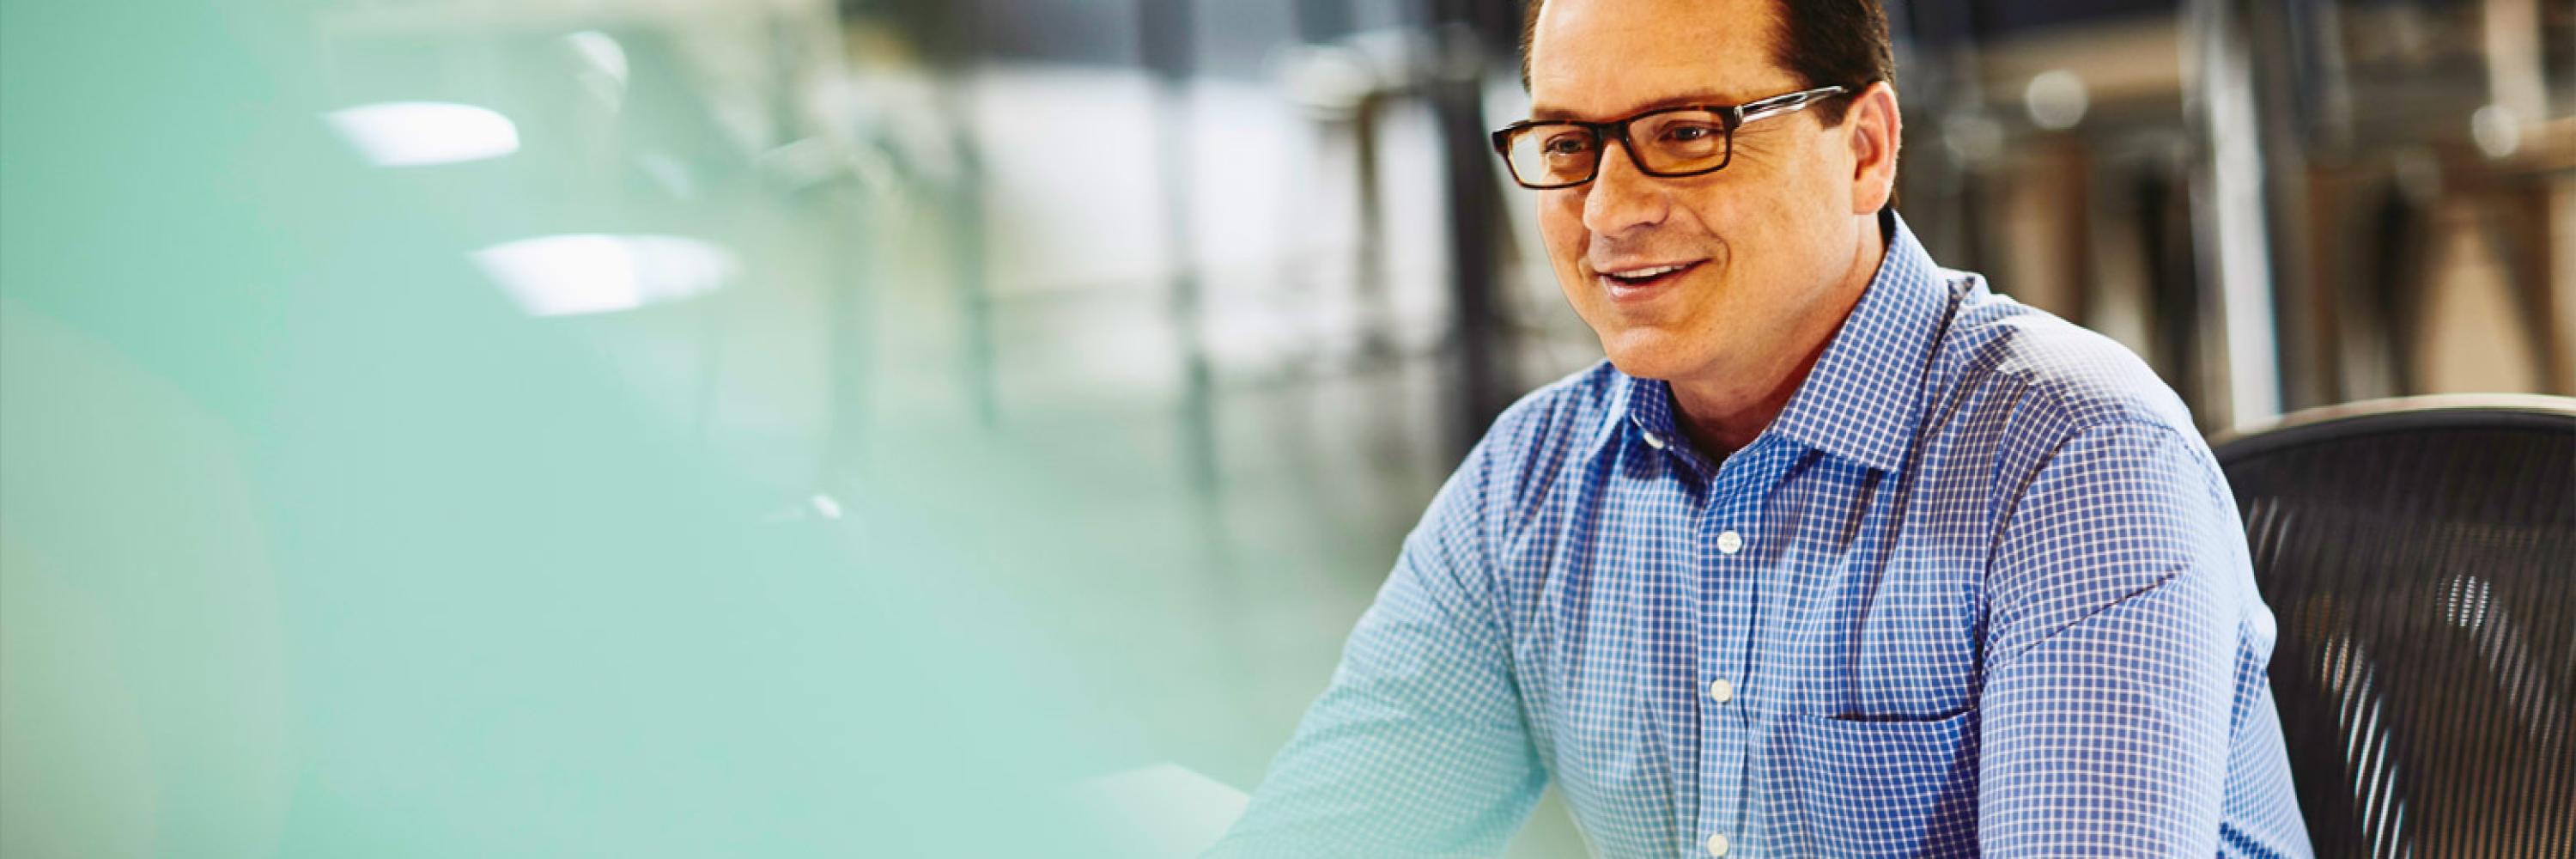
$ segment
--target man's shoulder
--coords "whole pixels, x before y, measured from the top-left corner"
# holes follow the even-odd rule
[[[1578,475],[1600,461],[1590,454],[1604,442],[1607,429],[1627,397],[1628,382],[1605,359],[1526,394],[1499,415],[1453,478],[1453,484],[1472,487],[1483,517],[1495,523],[1518,521],[1572,475]]]
[[[2169,430],[2185,438],[2198,438],[2191,414],[2173,388],[2130,348],[2106,336],[1984,288],[1978,275],[1944,272],[1967,282],[1964,293],[1934,360],[1935,414],[1962,428],[2005,429],[2021,441],[2045,444],[2088,429],[2119,425]]]
[[[1488,429],[1483,442],[1489,456],[1522,459],[1559,454],[1573,446],[1594,441],[1626,394],[1625,379],[1605,358],[1528,393],[1505,409]]]

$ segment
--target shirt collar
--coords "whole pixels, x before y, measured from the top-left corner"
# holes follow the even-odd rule
[[[1891,473],[1901,468],[1918,421],[1923,375],[1952,298],[1933,261],[1899,216],[1887,214],[1890,237],[1883,260],[1866,291],[1781,414],[1763,432]],[[1639,379],[1620,373],[1602,435],[1605,441],[1624,422],[1660,441],[1679,438],[1667,385],[1659,380]]]

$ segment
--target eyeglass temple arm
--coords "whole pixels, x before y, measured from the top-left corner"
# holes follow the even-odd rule
[[[1847,87],[1835,85],[1791,93],[1746,104],[1740,107],[1740,121],[1748,122],[1769,116],[1800,111],[1820,100],[1851,92]]]

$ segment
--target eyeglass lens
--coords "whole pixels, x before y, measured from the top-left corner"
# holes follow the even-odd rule
[[[1648,173],[1683,174],[1714,169],[1726,162],[1729,142],[1723,116],[1713,111],[1688,110],[1657,113],[1634,118],[1627,126],[1631,157]],[[1578,184],[1593,178],[1606,145],[1597,132],[1583,125],[1550,123],[1523,127],[1509,139],[1508,162],[1516,180],[1528,185],[1551,186]]]

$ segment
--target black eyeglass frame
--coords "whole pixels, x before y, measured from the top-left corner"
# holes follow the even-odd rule
[[[1798,112],[1823,100],[1852,94],[1854,90],[1845,86],[1831,85],[1754,100],[1738,105],[1687,105],[1658,108],[1608,122],[1589,122],[1577,120],[1521,120],[1490,133],[1492,145],[1516,183],[1533,190],[1551,190],[1578,186],[1597,179],[1602,160],[1607,157],[1608,142],[1616,141],[1641,173],[1660,178],[1681,178],[1717,172],[1731,163],[1733,136],[1747,122]],[[1654,116],[1689,111],[1709,112],[1719,115],[1724,132],[1724,155],[1711,167],[1666,173],[1652,169],[1636,153],[1627,133],[1631,123]],[[1512,162],[1510,150],[1512,139],[1528,129],[1548,127],[1579,127],[1591,132],[1600,145],[1589,173],[1579,180],[1555,184],[1534,184],[1522,178]]]

